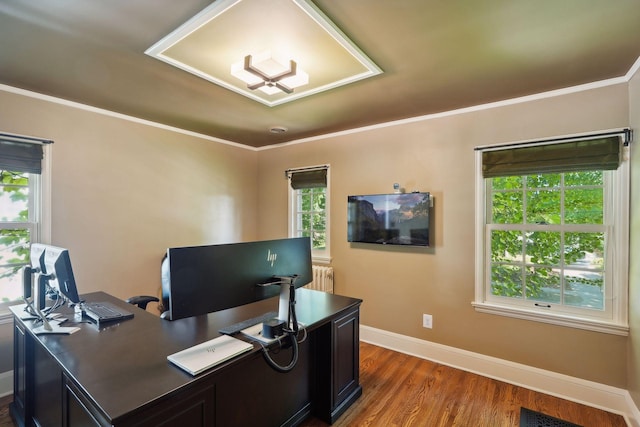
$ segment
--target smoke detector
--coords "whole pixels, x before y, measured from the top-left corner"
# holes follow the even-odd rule
[[[271,133],[276,134],[281,134],[287,132],[288,129],[286,127],[280,126],[274,126],[269,129],[270,134]]]

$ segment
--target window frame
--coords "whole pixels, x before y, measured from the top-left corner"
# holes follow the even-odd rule
[[[30,195],[28,204],[29,214],[29,221],[24,223],[12,222],[0,222],[8,228],[31,228],[31,239],[29,243],[51,243],[51,162],[51,144],[43,144],[43,158],[41,163],[42,169],[40,174],[29,173],[29,193]],[[0,324],[6,323],[12,320],[12,315],[8,307],[22,302],[19,299],[14,301],[4,302],[0,301]]]
[[[536,307],[533,300],[527,306],[508,297],[491,296],[490,268],[491,260],[489,236],[491,225],[487,224],[491,200],[487,181],[491,178],[484,178],[482,172],[482,150],[476,150],[475,165],[476,174],[475,179],[475,252],[475,297],[472,305],[476,311],[486,313],[618,335],[627,336],[629,331],[628,318],[629,217],[630,176],[629,165],[629,147],[625,144],[621,149],[621,161],[617,170],[605,172],[609,176],[604,182],[605,204],[605,223],[608,239],[605,250],[607,262],[605,283],[608,288],[605,293],[605,306],[611,306],[611,313],[604,317],[600,313],[590,316],[586,315],[587,309],[574,311],[542,307]],[[492,149],[489,145],[483,149]]]
[[[319,165],[292,169],[287,170],[287,177],[290,178],[290,173],[321,169],[326,169],[325,212],[325,240],[326,244],[324,250],[312,249],[312,262],[315,264],[322,264],[327,265],[331,263],[330,246],[330,165]],[[300,190],[293,189],[290,183],[290,179],[287,179],[288,197],[288,237],[300,237],[298,230],[302,229],[298,225],[297,220],[298,216],[297,203]]]

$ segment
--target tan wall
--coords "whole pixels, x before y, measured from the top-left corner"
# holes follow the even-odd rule
[[[631,242],[630,285],[629,297],[630,301],[630,335],[628,353],[628,383],[627,387],[637,407],[640,407],[640,265],[637,261],[640,256],[640,190],[640,151],[638,151],[640,123],[640,72],[636,74],[629,84],[630,120],[630,125],[636,133],[631,152],[632,176],[631,189]]]
[[[331,165],[331,215],[333,264],[336,270],[336,292],[363,298],[362,324],[623,388],[627,387],[627,366],[633,375],[629,388],[638,402],[638,336],[633,330],[630,348],[627,338],[478,313],[471,307],[474,285],[474,197],[473,146],[627,126],[630,114],[627,85],[619,85],[560,97],[434,119],[255,152],[26,97],[0,91],[0,130],[55,139],[53,150],[53,243],[70,248],[81,292],[104,290],[122,298],[132,294],[157,293],[159,258],[168,246],[286,237],[286,184],[284,169],[326,163]],[[346,242],[346,195],[391,191],[395,181],[408,190],[430,191],[435,196],[433,245],[429,250],[351,245]],[[638,127],[638,78],[634,80],[631,91],[632,121]],[[422,312],[434,315],[434,330],[421,327]],[[632,322],[638,325],[638,298],[632,298]],[[638,272],[632,275],[632,296],[638,294]]]
[[[337,293],[363,298],[361,324],[405,335],[435,342],[619,387],[626,387],[626,363],[627,337],[617,336],[479,313],[471,305],[474,295],[474,146],[622,127],[628,125],[628,88],[624,84],[574,94],[464,114],[449,116],[265,150],[259,153],[259,208],[258,227],[260,238],[274,238],[287,233],[287,182],[284,178],[284,169],[330,163],[331,195],[331,246]],[[429,191],[435,196],[433,246],[428,249],[413,249],[348,243],[346,237],[346,199],[349,194],[392,192],[395,181],[407,190]],[[434,327],[430,330],[422,328],[422,313],[432,314]]]
[[[52,168],[52,243],[69,249],[76,279],[81,293],[103,290],[121,298],[143,293],[157,295],[160,284],[159,263],[167,247],[231,242],[255,239],[257,152],[49,102],[0,91],[0,131],[45,137],[56,141],[51,148]]]

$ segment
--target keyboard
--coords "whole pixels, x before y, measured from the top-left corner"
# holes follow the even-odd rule
[[[102,323],[120,320],[124,320],[132,318],[134,314],[108,302],[92,302],[88,303],[84,303],[82,307],[84,314],[95,321],[99,325]]]
[[[250,319],[244,320],[240,322],[229,325],[221,329],[219,329],[219,333],[228,335],[232,335],[250,327],[267,321],[278,316],[278,312],[272,311]]]

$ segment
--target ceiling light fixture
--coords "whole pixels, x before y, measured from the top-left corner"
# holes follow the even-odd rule
[[[270,95],[283,92],[287,94],[291,94],[295,88],[308,84],[309,80],[308,74],[298,67],[296,62],[292,60],[286,61],[276,57],[267,51],[256,55],[249,55],[245,56],[244,60],[233,64],[231,68],[231,73],[234,77],[238,78],[246,83],[248,88],[252,90],[259,90]]]
[[[274,107],[378,75],[383,71],[315,5],[313,0],[210,0],[207,7],[144,52],[150,56],[270,107]],[[259,52],[269,51],[284,58],[279,72],[260,71],[252,72],[252,68],[261,70]],[[276,83],[294,92],[290,94],[277,87]],[[249,89],[248,85],[260,84],[259,89]],[[295,77],[292,72],[292,59],[295,63]],[[288,79],[302,79],[296,84]],[[308,71],[311,77],[300,70]],[[211,46],[217,46],[213,52]],[[251,55],[247,62],[246,55]],[[286,77],[278,74],[285,73]]]

